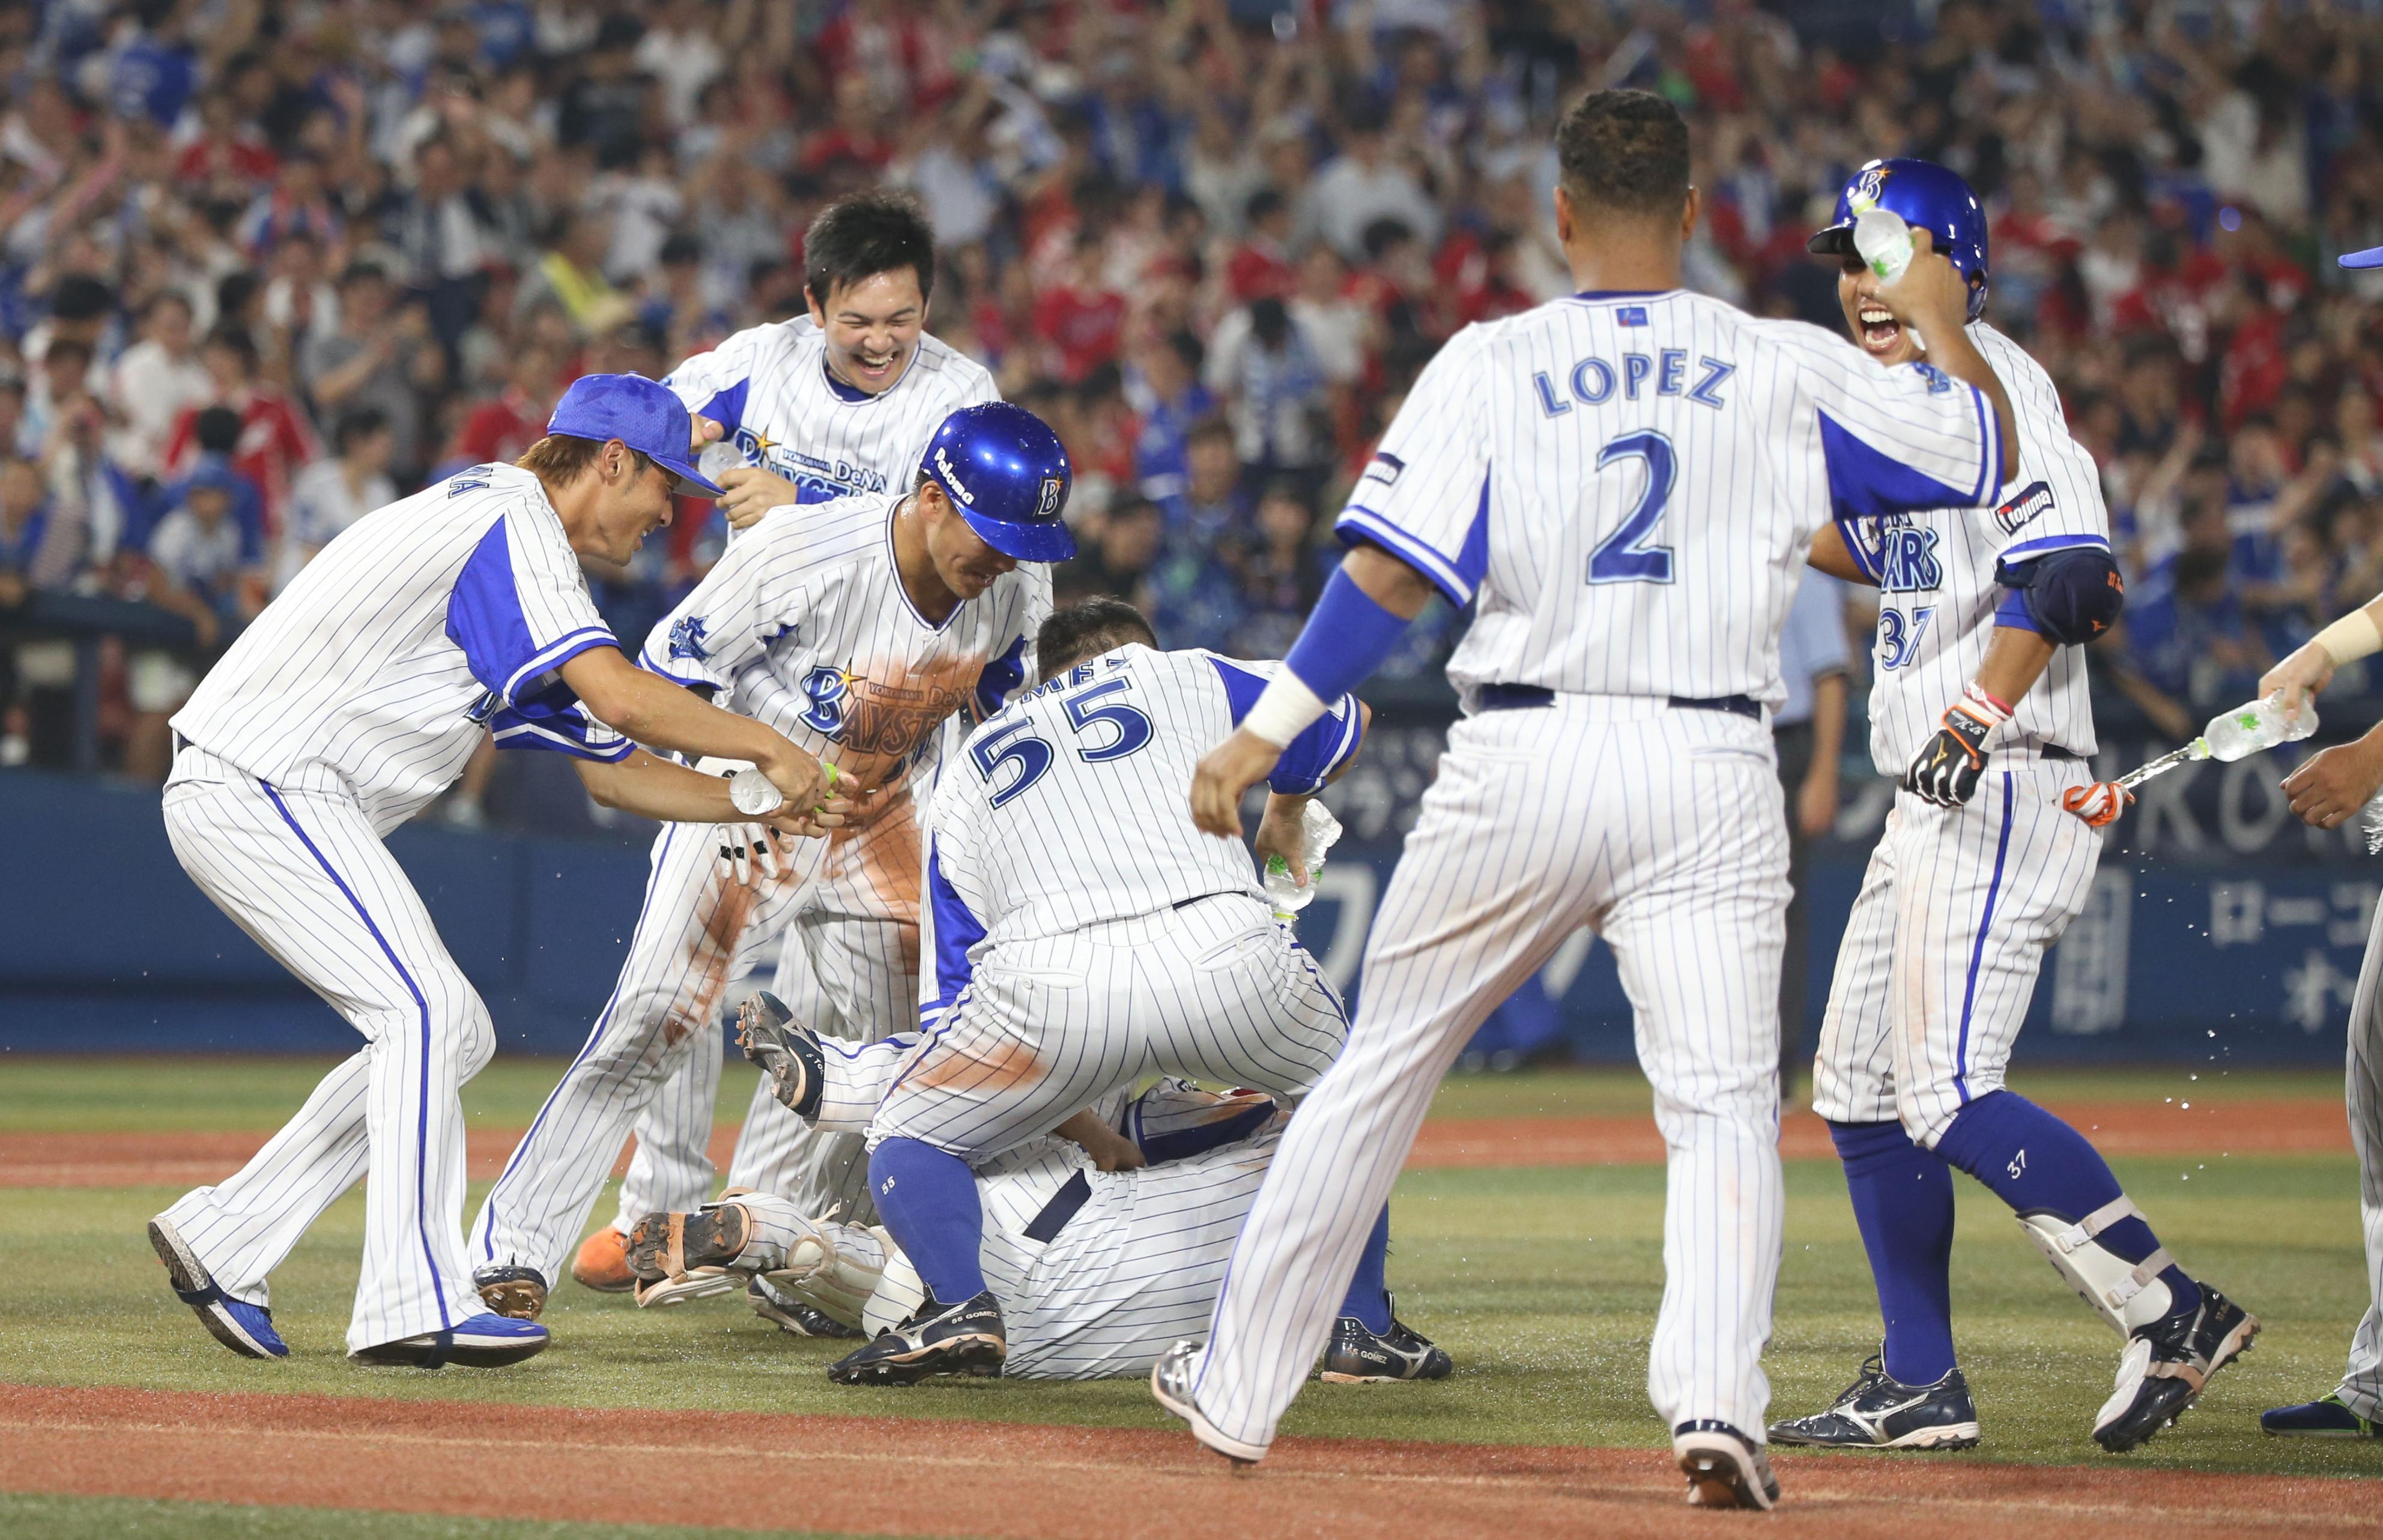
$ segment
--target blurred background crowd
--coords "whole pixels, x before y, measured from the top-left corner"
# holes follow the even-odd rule
[[[348,521],[451,468],[518,453],[576,373],[631,369],[656,376],[737,328],[800,309],[800,232],[824,201],[882,182],[915,191],[943,246],[930,326],[1058,427],[1077,463],[1080,558],[1059,573],[1061,596],[1115,591],[1145,605],[1167,644],[1278,657],[1334,561],[1329,514],[1420,366],[1452,330],[1567,291],[1548,204],[1553,116],[1584,87],[1633,83],[1674,98],[1694,124],[1706,216],[1689,255],[1691,284],[1752,310],[1839,327],[1833,271],[1803,248],[1851,169],[1875,154],[1921,154],[1962,171],[1993,210],[1992,322],[2025,339],[2062,385],[2072,427],[2101,462],[2131,603],[2095,670],[2113,704],[2179,735],[2332,615],[2383,588],[2383,309],[2330,259],[2383,240],[2383,13],[2344,4],[1620,3],[1604,0],[666,0],[619,6],[551,0],[45,0],[0,9],[0,762],[66,762],[78,703],[110,766],[161,776],[167,718],[214,651]],[[634,644],[718,550],[717,516],[697,503],[630,568],[594,573],[607,617]],[[1427,681],[1464,617],[1436,610],[1389,671]],[[165,623],[75,634],[132,603]]]

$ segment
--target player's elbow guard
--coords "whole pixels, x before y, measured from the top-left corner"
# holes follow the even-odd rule
[[[2056,644],[2073,646],[2090,643],[2108,629],[2124,610],[2124,581],[2109,551],[2098,548],[2080,547],[2053,551],[2027,562],[1998,562],[1996,579],[2008,592],[1997,615],[2007,622],[2035,631]]]

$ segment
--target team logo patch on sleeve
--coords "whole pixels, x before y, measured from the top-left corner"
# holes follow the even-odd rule
[[[669,656],[673,659],[685,659],[698,661],[708,660],[710,655],[705,646],[707,621],[704,617],[692,616],[680,619],[673,625],[669,637]]]
[[[1394,485],[1404,469],[1403,462],[1395,455],[1377,451],[1369,462],[1361,479],[1388,487]]]
[[[1995,523],[2006,535],[2012,535],[2054,507],[2054,497],[2046,483],[2038,480],[1997,507],[1994,516]]]

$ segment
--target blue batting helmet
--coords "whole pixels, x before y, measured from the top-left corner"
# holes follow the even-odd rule
[[[946,417],[931,440],[920,463],[922,473],[941,488],[973,531],[994,549],[1020,561],[1054,562],[1073,557],[1077,546],[1062,515],[1073,479],[1068,459],[1055,432],[1033,413],[1013,403],[994,401],[963,408]]]
[[[1929,229],[1935,252],[1947,256],[1969,281],[1968,320],[1974,322],[1982,316],[1986,300],[1989,262],[1987,218],[1976,194],[1959,175],[1942,166],[1918,158],[1899,157],[1871,160],[1858,170],[1839,194],[1831,224],[1809,239],[1809,249],[1815,253],[1840,256],[1853,253],[1852,234],[1855,216],[1873,205],[1892,211],[1911,226]]]

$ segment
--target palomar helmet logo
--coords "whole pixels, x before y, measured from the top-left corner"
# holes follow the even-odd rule
[[[939,446],[935,450],[935,463],[941,479],[948,489],[965,505],[972,506],[973,499],[957,474],[945,449]]]

